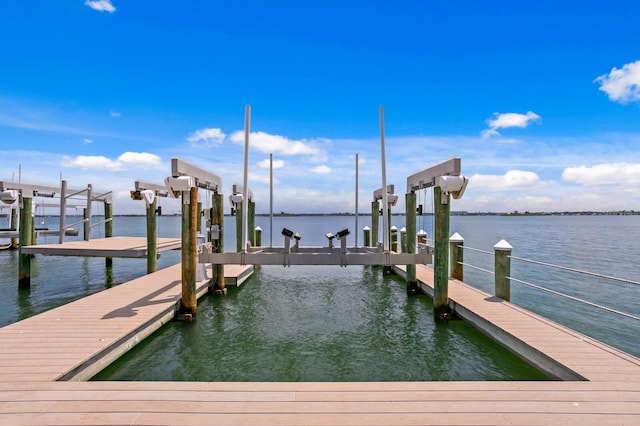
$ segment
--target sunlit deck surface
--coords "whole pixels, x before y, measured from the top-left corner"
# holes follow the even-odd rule
[[[106,238],[93,239],[88,241],[71,241],[62,243],[22,246],[22,253],[56,256],[108,257],[125,258],[145,258],[147,255],[147,241],[146,237],[112,237]],[[178,249],[181,247],[181,238],[157,238],[157,252]]]
[[[531,351],[556,364],[558,372],[569,372],[582,379],[573,381],[313,383],[107,382],[59,381],[64,380],[86,380],[117,356],[173,317],[180,295],[180,266],[174,266],[0,329],[0,424],[287,424],[321,425],[342,424],[378,425],[413,424],[597,424],[638,424],[640,420],[640,360],[510,304],[491,297],[458,281],[450,280],[449,294],[458,312],[467,311],[503,332],[494,331],[496,338],[505,333],[520,343],[519,350]],[[210,269],[206,274],[201,270],[198,279],[198,290],[205,293]],[[430,269],[418,267],[418,278],[429,285]],[[397,368],[411,369],[411,359]]]

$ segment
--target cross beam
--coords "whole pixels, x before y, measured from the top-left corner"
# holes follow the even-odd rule
[[[189,176],[195,178],[195,186],[203,189],[210,190],[214,192],[218,192],[222,186],[221,178],[215,174],[207,171],[177,158],[172,158],[171,163],[172,177]]]
[[[461,160],[458,156],[449,160],[431,167],[422,171],[412,175],[407,178],[407,193],[414,192],[417,190],[432,187],[436,185],[436,178],[442,176],[459,176],[461,171]]]

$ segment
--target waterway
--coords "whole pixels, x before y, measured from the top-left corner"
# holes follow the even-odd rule
[[[409,299],[399,278],[382,274],[382,268],[362,267],[259,267],[256,276],[224,298],[207,297],[200,302],[197,320],[191,324],[171,322],[98,378],[132,380],[475,380],[542,379],[541,375],[462,321],[433,324],[430,298],[423,296]],[[465,237],[465,246],[491,252],[494,244],[503,238],[513,245],[513,255],[639,281],[640,272],[639,256],[640,216],[495,217],[452,216],[450,230]],[[106,271],[103,259],[37,256],[34,261],[31,290],[17,289],[17,252],[1,251],[0,256],[0,325],[5,325],[145,274],[147,265],[143,259],[115,259],[113,269]],[[634,320],[512,283],[512,302],[640,357],[640,325]],[[583,275],[571,274],[513,260],[512,273],[514,277],[640,316],[640,286]],[[324,234],[346,228],[355,229],[355,218],[346,216],[274,217],[273,245],[282,246],[281,228],[286,227],[303,235],[302,245],[326,246]],[[115,217],[113,234],[144,236],[144,217]],[[493,275],[466,267],[465,281],[491,294],[493,290]],[[465,250],[465,263],[493,270],[493,256],[487,253]],[[160,237],[180,236],[180,218],[159,217]],[[225,218],[225,250],[235,250],[235,218]],[[255,220],[263,228],[263,245],[271,241],[270,218],[259,216]],[[162,252],[159,268],[180,262],[179,252]],[[431,216],[418,217],[418,226],[432,235]],[[392,216],[391,223],[399,228],[405,225],[403,216]],[[359,217],[358,229],[371,224],[368,217]],[[43,218],[55,229],[57,218]],[[351,232],[348,245],[355,244],[355,232]],[[40,242],[56,242],[53,236]]]

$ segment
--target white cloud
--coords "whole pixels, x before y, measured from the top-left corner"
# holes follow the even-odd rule
[[[273,135],[260,131],[250,133],[250,146],[264,153],[278,153],[284,155],[317,155],[321,152],[306,139],[300,140],[294,140],[278,135]],[[240,144],[244,144],[244,131],[235,131],[230,137],[231,141]]]
[[[118,171],[126,170],[130,168],[147,169],[161,167],[161,159],[156,155],[148,153],[143,153],[125,152],[115,160],[109,158],[104,156],[82,156],[71,157],[67,156],[63,157],[63,166],[73,168],[97,170]]]
[[[612,184],[616,185],[620,184],[624,184],[637,186],[640,181],[640,163],[611,163],[607,164],[601,164],[590,167],[586,166],[571,167],[565,168],[561,176],[565,180],[589,186],[593,185]]]
[[[259,168],[264,168],[269,169],[270,167],[270,160],[268,159],[264,159],[258,163]],[[285,163],[283,160],[274,160],[273,163],[273,169],[279,169],[284,167]]]
[[[604,91],[608,96],[610,100],[624,104],[633,101],[640,101],[640,60],[635,62],[626,64],[620,69],[613,67],[609,74],[601,75],[593,81],[601,84],[599,90]]]
[[[187,138],[187,141],[191,142],[195,146],[199,145],[201,146],[203,145],[209,147],[223,143],[224,139],[226,136],[220,128],[204,128],[195,131],[192,135]]]
[[[474,174],[470,179],[469,184],[469,188],[479,188],[488,189],[494,191],[528,188],[540,185],[541,181],[537,173],[528,171],[511,170],[502,175],[488,175]]]
[[[111,13],[115,12],[116,8],[112,5],[111,0],[86,0],[84,4],[95,10],[100,11],[105,11]]]
[[[318,174],[327,174],[331,173],[331,168],[325,165],[321,165],[312,169],[311,168],[311,172]]]
[[[122,114],[118,112],[114,111],[111,111],[110,114],[111,117],[120,117]]]
[[[86,138],[83,140],[83,144],[90,144],[94,141],[88,138]]]
[[[539,115],[529,110],[526,114],[514,113],[494,113],[493,118],[486,121],[489,127],[481,132],[483,138],[486,139],[492,136],[497,136],[501,134],[496,129],[516,127],[523,128],[528,126],[531,122],[538,121],[542,118]]]
[[[138,153],[134,152],[126,152],[118,157],[117,161],[124,164],[130,164],[139,167],[147,168],[152,167],[157,167],[161,166],[161,161],[160,157],[154,154],[143,152]]]

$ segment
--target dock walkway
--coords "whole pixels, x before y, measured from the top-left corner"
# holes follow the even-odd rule
[[[22,252],[26,254],[36,254],[52,256],[73,256],[96,257],[137,258],[143,258],[147,256],[147,239],[144,237],[121,237],[100,238],[87,241],[70,241],[62,243],[22,246]],[[157,238],[157,252],[163,252],[161,251],[180,249],[182,243],[180,238]]]
[[[180,269],[177,265],[0,329],[0,424],[101,424],[161,425],[165,424],[312,425],[352,424],[359,425],[441,424],[473,425],[502,424],[640,424],[640,360],[567,329],[457,282],[450,282],[450,296],[457,312],[469,311],[500,329],[551,357],[583,380],[531,382],[436,382],[314,383],[105,382],[78,382],[90,377],[114,356],[165,322],[175,311],[180,292]],[[418,268],[418,279],[425,280],[424,289],[429,287],[429,269]],[[204,292],[207,272],[201,271],[198,288]],[[608,352],[614,358],[601,358],[599,352]],[[398,368],[411,368],[409,362]]]

